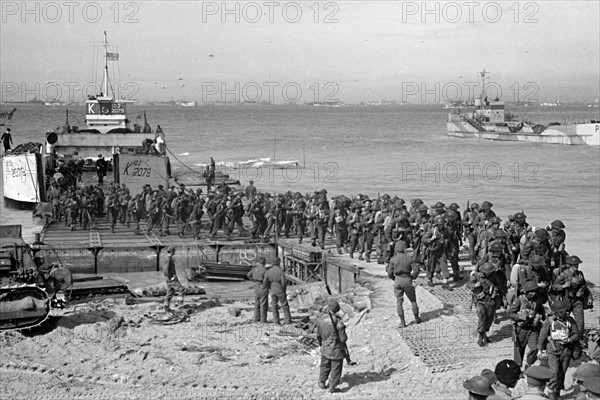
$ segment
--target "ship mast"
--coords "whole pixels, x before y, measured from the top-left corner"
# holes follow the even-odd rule
[[[477,72],[478,74],[481,78],[481,97],[482,101],[486,97],[485,80],[489,78],[490,72],[489,72],[484,69],[483,71],[479,72]]]
[[[104,30],[104,38],[102,44],[104,47],[104,59],[105,63],[104,70],[103,83],[102,87],[103,91],[102,92],[104,96],[109,96],[109,90],[110,88],[112,93],[112,88],[109,82],[108,63],[109,59],[113,61],[114,54],[108,51],[109,44],[107,38],[107,34]],[[114,99],[114,92],[113,97]]]

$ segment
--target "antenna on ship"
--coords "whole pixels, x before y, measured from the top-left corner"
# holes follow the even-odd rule
[[[118,61],[119,55],[117,51],[109,52],[109,43],[107,39],[107,34],[104,30],[104,37],[102,45],[104,46],[104,50],[105,56],[104,55],[105,64],[104,68],[103,87],[103,94],[108,97],[109,87],[111,92],[114,100],[115,96],[112,86],[109,82],[108,65],[108,61]]]
[[[482,86],[481,91],[481,96],[483,100],[486,96],[485,81],[487,79],[489,79],[490,72],[484,69],[483,71],[479,72],[477,72],[478,74],[481,78],[481,82]]]

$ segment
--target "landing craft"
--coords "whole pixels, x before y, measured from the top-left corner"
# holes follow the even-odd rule
[[[177,77],[177,80],[183,80],[183,78],[179,77]]]

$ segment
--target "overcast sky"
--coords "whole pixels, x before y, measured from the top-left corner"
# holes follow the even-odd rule
[[[66,100],[69,82],[76,82],[81,86],[93,80],[93,45],[101,42],[105,29],[110,43],[119,45],[121,81],[137,85],[125,93],[142,100],[160,99],[229,100],[240,97],[245,85],[247,97],[281,102],[294,97],[298,88],[303,90],[300,101],[323,100],[325,95],[347,102],[387,99],[416,103],[441,101],[454,97],[459,86],[463,98],[468,97],[470,82],[477,82],[476,72],[484,68],[491,71],[490,82],[500,84],[503,99],[509,101],[526,98],[544,101],[593,101],[599,97],[600,1],[557,1],[439,2],[373,1],[225,2],[231,13],[225,14],[222,2],[179,1],[95,2],[26,2],[27,12],[22,2],[2,1],[2,19],[0,28],[2,100],[22,98],[24,87],[29,89],[54,81],[62,86],[62,100]],[[223,85],[231,91],[226,96]],[[263,91],[256,96],[256,86]],[[288,93],[281,93],[286,84]]]

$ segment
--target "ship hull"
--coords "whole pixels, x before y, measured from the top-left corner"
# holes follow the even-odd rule
[[[4,199],[18,208],[30,206],[34,206],[38,202],[43,200],[45,196],[45,187],[42,155],[37,153],[24,153],[26,154],[5,155],[2,159],[2,182]]]
[[[112,159],[112,154],[120,152],[125,154],[130,149],[141,149],[143,141],[148,138],[154,139],[154,134],[150,133],[125,133],[121,134],[113,133],[104,134],[79,132],[77,133],[61,133],[56,135],[56,140],[51,142],[57,154],[62,155],[71,155],[74,151],[78,152],[79,157],[96,159],[100,153],[108,160]]]
[[[447,124],[447,132],[448,136],[464,138],[478,138],[487,140],[504,141],[516,141],[538,143],[570,145],[587,145],[596,146],[600,145],[600,123],[594,123],[574,124],[566,125],[555,125],[546,127],[541,133],[534,132],[533,128],[528,126],[523,128],[517,132],[511,132],[508,127],[501,126],[485,125],[477,127],[466,121],[449,121]]]

